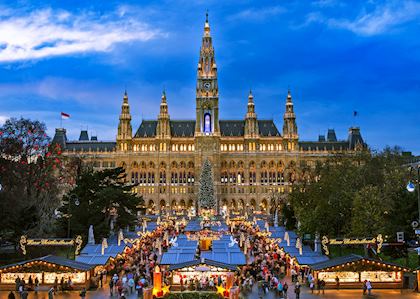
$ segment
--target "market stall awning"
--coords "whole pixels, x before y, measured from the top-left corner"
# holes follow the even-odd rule
[[[246,259],[245,255],[241,252],[230,252],[226,251],[222,252],[209,251],[205,251],[201,253],[201,258],[219,262],[224,264],[235,265],[245,265],[246,263]]]
[[[326,256],[321,255],[313,256],[298,256],[300,255],[296,256],[295,257],[297,261],[300,266],[308,266],[322,262],[324,262],[328,260],[328,257]]]
[[[200,223],[200,221],[196,220],[193,220],[189,221],[184,230],[187,231],[194,232],[201,231],[202,229]]]
[[[170,265],[177,264],[194,261],[196,259],[195,256],[195,252],[184,252],[177,251],[173,252],[165,252],[162,256],[160,263],[162,265]]]
[[[226,269],[231,271],[235,271],[238,270],[236,266],[223,263],[220,262],[207,259],[200,259],[202,260],[195,259],[197,260],[177,264],[171,265],[170,265],[169,269],[170,271],[177,270],[188,267],[195,267],[193,266],[201,267],[197,269],[199,270],[203,270],[205,265]]]
[[[380,259],[375,259],[354,254],[349,255],[335,258],[322,262],[317,263],[310,266],[312,270],[318,271],[323,270],[329,270],[336,267],[347,266],[357,263],[362,263],[366,264],[371,265],[372,268],[379,266],[380,267],[384,267],[395,268],[399,270],[405,271],[409,271],[410,269],[400,265],[394,263],[378,260]]]
[[[119,254],[123,253],[126,247],[130,247],[123,242],[122,241],[121,245],[113,244],[108,244],[108,248],[104,248],[104,255],[108,255],[113,257],[114,258]],[[100,244],[87,244],[82,250],[80,255],[90,255],[92,256],[97,255],[101,255],[102,253],[102,245]]]
[[[82,262],[80,262],[73,260],[67,259],[63,257],[62,257],[50,255],[47,256],[41,257],[12,264],[1,266],[0,269],[1,272],[6,271],[10,268],[15,267],[24,266],[31,263],[43,262],[54,265],[67,267],[72,269],[84,271],[88,271],[95,267],[94,266],[94,265],[87,264]]]
[[[87,255],[76,256],[76,261],[79,262],[85,263],[91,265],[103,266],[107,264],[112,257],[109,255],[93,255],[95,256]]]

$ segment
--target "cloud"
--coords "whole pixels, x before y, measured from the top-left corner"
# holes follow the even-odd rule
[[[343,19],[329,18],[318,12],[313,12],[307,15],[305,24],[314,23],[312,22],[326,23],[329,27],[334,28],[345,29],[362,36],[370,36],[382,34],[390,31],[399,25],[412,21],[420,16],[420,2],[414,1],[389,1],[381,5],[376,5],[372,11],[368,12],[365,10],[354,19],[353,20]]]
[[[9,120],[9,117],[4,115],[0,115],[0,125],[4,124],[5,123],[8,118]]]
[[[74,13],[64,10],[42,9],[23,14],[19,11],[11,11],[6,15],[0,15],[0,62],[10,62],[37,59],[55,56],[89,52],[103,52],[110,51],[115,44],[136,41],[146,41],[166,35],[159,30],[152,28],[147,24],[138,20],[132,16],[123,16],[113,13],[106,15],[100,15],[90,12]]]
[[[243,10],[239,12],[228,17],[229,20],[232,21],[246,20],[249,21],[260,21],[272,16],[278,15],[286,12],[287,11],[284,7],[278,6],[275,6],[271,7],[267,7],[260,9],[252,8]]]

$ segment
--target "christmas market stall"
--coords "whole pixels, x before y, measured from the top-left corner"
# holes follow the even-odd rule
[[[188,287],[192,282],[197,281],[208,281],[220,277],[222,281],[226,281],[229,273],[233,273],[230,276],[233,277],[234,272],[238,270],[238,266],[231,265],[210,260],[203,258],[187,262],[175,264],[169,266],[169,270],[171,273],[171,288],[175,289],[180,289],[181,285]]]
[[[315,264],[310,266],[316,279],[321,279],[325,281],[327,287],[337,287],[337,277],[340,288],[361,288],[363,281],[370,281],[374,289],[375,288],[403,288],[403,273],[409,271],[409,269],[399,265],[367,257],[363,257],[359,255],[352,254],[350,255],[336,258]]]
[[[0,284],[3,289],[15,289],[15,283],[16,279],[25,280],[25,284],[30,288],[35,284],[36,279],[40,285],[53,285],[57,279],[58,283],[63,278],[68,288],[76,288],[89,287],[90,283],[90,279],[93,274],[93,267],[95,266],[56,256],[49,255],[47,256],[41,257],[0,267]]]

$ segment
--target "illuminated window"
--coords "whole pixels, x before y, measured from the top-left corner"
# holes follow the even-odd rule
[[[211,117],[210,113],[205,113],[204,116],[204,133],[211,133]]]

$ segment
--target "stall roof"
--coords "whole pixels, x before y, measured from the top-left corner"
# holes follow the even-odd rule
[[[200,231],[201,229],[200,222],[197,220],[192,220],[188,222],[184,230],[187,231]]]
[[[298,264],[302,266],[305,265],[309,266],[314,264],[324,262],[328,260],[328,256],[318,255],[316,256],[296,256],[296,261],[297,259]]]
[[[87,255],[80,255],[76,257],[76,261],[79,262],[85,263],[91,265],[106,265],[108,262],[112,257],[113,256],[107,255],[93,255],[95,256]]]
[[[115,244],[108,244],[108,246],[104,251],[104,255],[109,255],[115,258],[117,255],[123,253],[125,248],[128,246],[123,241],[119,246]],[[102,249],[102,245],[100,244],[88,244],[81,250],[81,255],[101,255]]]
[[[178,252],[165,252],[162,256],[160,263],[160,264],[165,265],[170,265],[188,262],[195,260],[195,252],[180,252],[176,251]]]
[[[197,266],[198,265],[205,264],[216,267],[227,269],[232,271],[236,271],[237,267],[233,265],[227,264],[212,260],[203,258],[200,260],[197,259],[192,261],[176,264],[170,265],[169,269],[170,271],[175,270],[181,269],[187,267]]]
[[[301,255],[299,253],[299,249],[294,246],[282,246],[283,250],[287,253],[288,253],[293,256],[297,255]],[[308,246],[303,246],[302,249],[302,255],[307,255],[313,253],[312,249]]]
[[[80,262],[73,260],[67,259],[63,257],[62,257],[50,255],[42,257],[41,257],[16,263],[2,266],[1,265],[0,270],[8,269],[8,268],[16,266],[21,266],[31,262],[45,262],[58,265],[61,266],[69,267],[70,268],[84,271],[88,271],[94,267],[93,265],[88,264],[81,262]]]
[[[311,265],[312,270],[322,270],[328,268],[335,267],[343,264],[365,260],[372,262],[380,263],[386,265],[393,266],[401,268],[405,270],[410,270],[407,268],[397,264],[379,260],[354,254],[353,254],[345,256],[339,257],[329,260]]]
[[[202,252],[201,254],[201,258],[202,258],[215,261],[226,264],[235,265],[245,265],[246,263],[246,259],[245,255],[241,252],[218,252],[211,251],[207,252]]]

